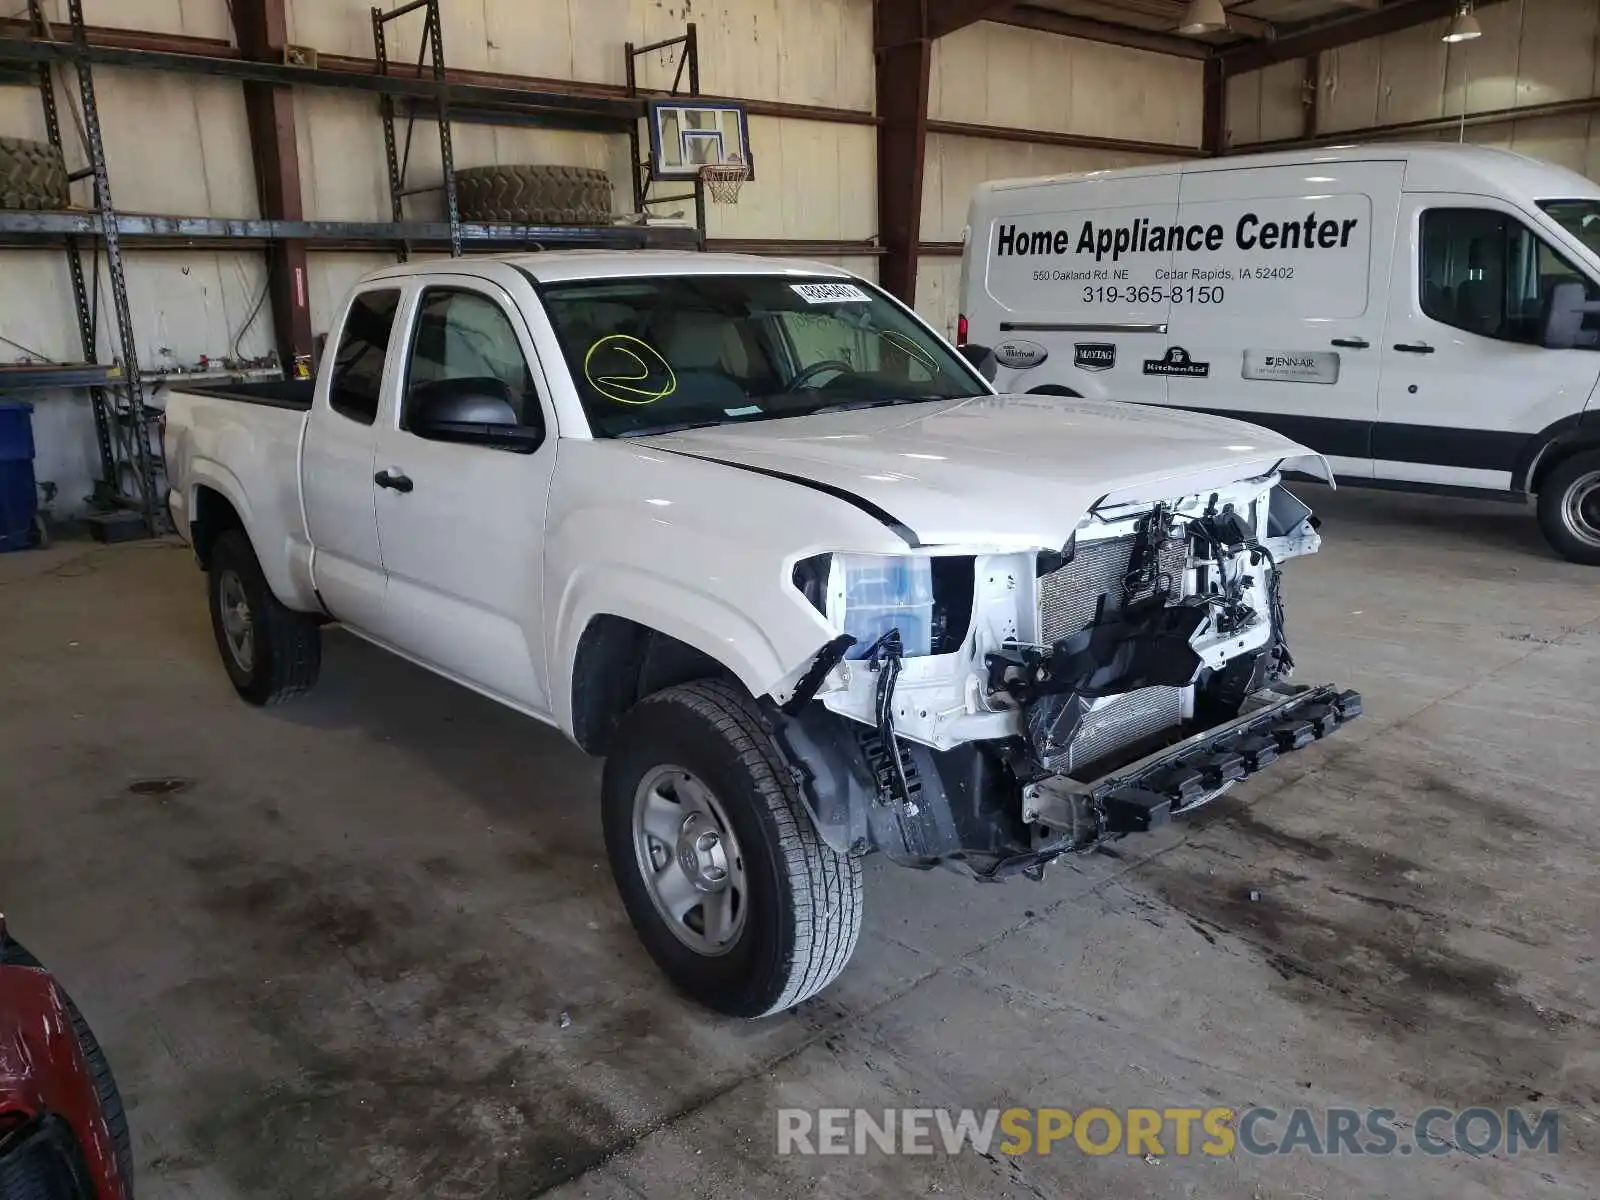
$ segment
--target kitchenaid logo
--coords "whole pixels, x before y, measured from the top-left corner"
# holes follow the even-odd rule
[[[1116,359],[1116,345],[1109,343],[1076,343],[1074,347],[1074,366],[1089,371],[1105,371],[1114,367]]]
[[[1194,362],[1183,348],[1174,346],[1169,348],[1161,359],[1148,359],[1143,361],[1143,371],[1144,375],[1202,378],[1209,377],[1210,364],[1206,362]]]
[[[1123,255],[1141,253],[1219,251],[1229,247],[1243,251],[1272,250],[1321,250],[1347,248],[1361,218],[1319,219],[1314,209],[1302,218],[1279,220],[1264,219],[1254,211],[1243,214],[1230,229],[1221,224],[1159,224],[1142,217],[1122,225],[1097,225],[1091,219],[1074,228],[1019,229],[1016,224],[998,223],[995,227],[995,256],[1093,255],[1094,261],[1118,261]]]

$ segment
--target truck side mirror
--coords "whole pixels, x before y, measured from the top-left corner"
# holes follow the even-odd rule
[[[1583,329],[1585,316],[1600,312],[1600,302],[1587,300],[1588,290],[1584,283],[1569,281],[1554,285],[1545,306],[1541,343],[1545,348],[1560,349],[1594,346],[1599,339],[1592,333]]]
[[[520,424],[508,387],[503,381],[492,377],[471,377],[437,381],[412,387],[406,405],[407,428],[416,435],[427,439],[496,446],[530,454],[543,440],[542,429]]]
[[[972,344],[967,344],[958,348],[958,352],[989,382],[993,383],[996,377],[998,364],[990,347]]]

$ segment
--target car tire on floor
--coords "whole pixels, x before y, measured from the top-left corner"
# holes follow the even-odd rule
[[[711,1009],[736,1017],[760,1017],[788,1009],[821,990],[839,974],[853,953],[860,927],[862,891],[860,862],[823,844],[800,802],[793,779],[750,696],[732,682],[706,680],[670,688],[640,701],[620,726],[603,774],[603,823],[610,865],[629,917],[649,953],[677,987]]]
[[[302,694],[315,684],[320,670],[320,629],[312,617],[286,608],[271,591],[248,539],[242,530],[229,529],[218,537],[210,553],[207,583],[213,627],[222,661],[236,690],[248,703],[260,706],[280,703]]]
[[[1553,548],[1570,561],[1587,565],[1600,565],[1600,448],[1576,454],[1558,464],[1543,481],[1538,494],[1538,513],[1543,532]]]

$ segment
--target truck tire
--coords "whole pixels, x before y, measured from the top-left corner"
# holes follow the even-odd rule
[[[1576,454],[1559,463],[1544,480],[1539,489],[1537,500],[1539,520],[1545,536],[1553,548],[1569,561],[1587,565],[1600,565],[1600,449],[1591,449]]]
[[[678,988],[709,1009],[748,1019],[778,1013],[816,994],[839,974],[853,953],[859,934],[862,894],[860,861],[824,845],[802,807],[794,781],[754,703],[737,685],[717,680],[704,680],[669,688],[642,701],[623,719],[604,769],[602,817],[610,866],[629,917],[651,957]]]
[[[0,209],[13,210],[21,209],[53,211],[67,209],[70,204],[70,190],[67,170],[61,154],[56,148],[47,143],[14,138],[0,138]]]
[[[302,694],[316,683],[320,667],[320,630],[313,618],[285,607],[270,590],[247,536],[241,529],[223,531],[213,545],[209,561],[208,594],[214,632],[225,668],[239,696],[258,707],[280,703]]]
[[[463,221],[561,225],[610,225],[613,219],[611,181],[605,171],[586,167],[513,165],[468,168],[456,171],[458,207]]]
[[[76,1040],[87,1064],[112,1143],[118,1169],[128,1196],[133,1194],[133,1157],[127,1116],[110,1064],[86,1020],[63,987],[57,982],[55,986],[69,1015]],[[14,1178],[6,1175],[0,1163],[0,1200],[38,1196],[43,1200],[56,1196],[44,1165],[31,1170],[25,1159],[17,1167]],[[19,943],[5,935],[0,935],[0,965],[43,969],[42,964]]]

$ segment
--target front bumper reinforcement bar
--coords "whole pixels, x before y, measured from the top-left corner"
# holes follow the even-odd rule
[[[1096,780],[1084,782],[1059,775],[1040,780],[1024,788],[1025,817],[1059,829],[1081,828],[1086,808],[1099,817],[1102,833],[1113,834],[1147,831],[1200,807],[1227,788],[1287,754],[1306,747],[1362,713],[1362,701],[1358,692],[1323,685],[1315,687],[1268,689],[1251,696],[1242,715],[1163,748]]]

